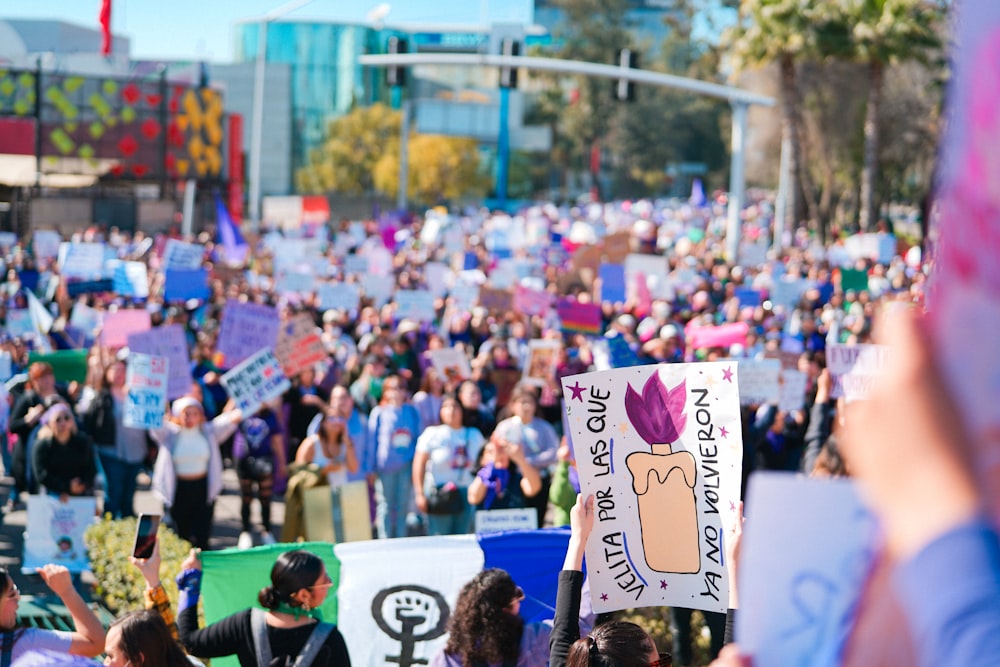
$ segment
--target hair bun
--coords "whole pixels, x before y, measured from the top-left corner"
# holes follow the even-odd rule
[[[269,585],[261,589],[258,595],[258,601],[261,606],[270,610],[274,610],[280,605],[280,601],[278,593],[273,587]]]

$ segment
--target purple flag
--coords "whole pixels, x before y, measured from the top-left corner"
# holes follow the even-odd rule
[[[217,243],[222,246],[221,253],[223,258],[227,263],[236,264],[243,264],[246,260],[249,247],[232,218],[222,198],[216,192],[215,197],[217,216]],[[217,248],[216,252],[217,258],[220,252]]]

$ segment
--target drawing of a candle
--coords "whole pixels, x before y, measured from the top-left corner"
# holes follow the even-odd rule
[[[674,453],[671,445],[678,441],[686,426],[686,415],[682,414],[686,399],[686,380],[669,390],[659,377],[659,373],[654,371],[644,385],[641,396],[629,384],[625,398],[626,415],[641,438],[652,447],[650,452],[634,452],[626,457],[626,464],[633,477],[633,489],[637,496],[643,548],[647,565],[655,571],[669,573],[697,573],[700,569],[699,535],[694,488],[696,481],[696,460],[690,452],[683,450]]]

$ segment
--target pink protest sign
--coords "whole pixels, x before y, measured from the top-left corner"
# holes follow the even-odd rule
[[[744,321],[716,326],[693,326],[689,324],[685,331],[685,335],[688,346],[693,349],[699,349],[713,347],[719,347],[728,348],[735,344],[745,345],[749,327]]]
[[[514,310],[525,315],[545,315],[551,306],[551,298],[550,294],[544,291],[534,290],[520,285],[516,285],[514,290],[513,301]]]
[[[127,344],[129,334],[141,332],[149,330],[151,326],[150,314],[145,310],[120,310],[113,313],[108,313],[104,319],[101,337],[102,345],[109,348],[123,347]]]

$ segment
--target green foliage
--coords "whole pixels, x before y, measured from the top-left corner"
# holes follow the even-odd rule
[[[137,519],[133,518],[114,520],[106,518],[86,530],[84,539],[93,572],[97,581],[96,591],[103,599],[105,606],[117,615],[144,607],[143,591],[145,583],[140,572],[129,560],[135,536]],[[160,572],[162,584],[176,610],[178,591],[173,577],[180,571],[180,565],[190,551],[191,544],[181,539],[166,526],[161,525],[158,534],[161,558]]]

